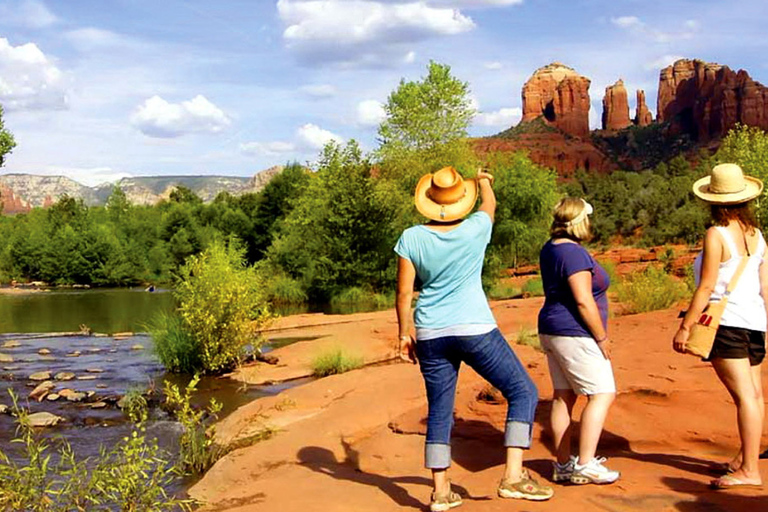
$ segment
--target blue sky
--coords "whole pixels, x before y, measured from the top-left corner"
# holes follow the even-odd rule
[[[5,110],[4,121],[19,143],[0,172],[66,175],[89,185],[130,175],[211,174],[249,176],[272,165],[292,160],[313,161],[326,141],[356,139],[367,149],[374,149],[382,104],[401,79],[421,78],[430,59],[451,65],[454,75],[469,83],[479,112],[471,129],[473,135],[490,135],[517,123],[521,114],[521,87],[534,70],[553,61],[563,62],[591,79],[592,125],[597,127],[604,87],[623,77],[634,108],[634,90],[645,89],[648,103],[654,114],[659,69],[680,57],[697,58],[748,70],[755,79],[768,84],[768,17],[761,1],[597,0],[205,0],[0,0],[0,102]]]

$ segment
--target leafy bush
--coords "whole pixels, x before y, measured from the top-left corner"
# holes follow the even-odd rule
[[[513,298],[521,296],[522,292],[521,288],[503,280],[498,280],[491,284],[486,293],[489,298],[493,300],[500,300]]]
[[[18,424],[16,435],[12,442],[21,446],[21,461],[17,463],[0,450],[0,480],[2,487],[0,494],[0,510],[38,512],[99,511],[151,512],[160,511],[191,510],[192,502],[167,495],[165,489],[179,477],[171,463],[163,458],[156,441],[147,441],[143,426],[138,424],[132,432],[110,450],[104,449],[97,458],[78,461],[67,441],[62,441],[57,453],[51,453],[50,445],[39,437],[30,424],[27,411],[16,405],[16,397],[11,393]]]
[[[669,308],[681,301],[689,295],[688,286],[683,282],[665,273],[663,269],[655,266],[648,266],[646,270],[625,276],[617,288],[617,297],[626,309],[627,313],[633,314]]]
[[[527,329],[523,328],[516,334],[515,341],[516,344],[531,347],[539,351],[544,351],[542,349],[537,331],[533,329]]]
[[[543,280],[539,277],[538,277],[527,280],[522,287],[522,291],[524,295],[533,296],[535,297],[544,296]]]
[[[357,369],[363,365],[363,358],[358,356],[353,356],[347,353],[342,348],[335,348],[320,354],[313,359],[311,366],[314,376],[319,377],[323,377],[331,375],[344,373],[351,370]]]
[[[279,272],[266,280],[266,293],[269,301],[274,304],[301,304],[307,302],[308,297],[301,283],[297,280],[288,276],[281,272]]]
[[[172,410],[182,427],[182,432],[179,442],[179,452],[177,466],[183,472],[201,475],[226,453],[225,449],[214,442],[213,436],[214,432],[213,428],[208,429],[205,421],[206,417],[211,418],[215,420],[222,406],[212,398],[207,408],[198,410],[192,406],[191,401],[200,378],[196,376],[188,384],[183,392],[175,385],[166,380],[165,385],[166,405]]]
[[[148,404],[142,389],[138,387],[130,387],[121,400],[121,408],[124,414],[134,423],[139,423],[146,420],[148,412]]]
[[[335,307],[352,306],[357,310],[374,310],[387,308],[394,306],[394,293],[384,294],[375,292],[367,287],[349,287],[331,297],[330,304]]]
[[[179,319],[161,316],[155,323],[154,336],[156,351],[164,365],[172,371],[215,373],[231,368],[241,359],[247,346],[258,346],[257,334],[271,319],[267,306],[266,295],[254,268],[246,265],[242,251],[233,243],[226,245],[216,241],[200,255],[191,257],[181,270],[179,282],[174,293],[179,303],[178,311]]]
[[[149,324],[148,329],[152,338],[155,352],[159,359],[168,371],[180,373],[193,373],[200,370],[202,366],[200,349],[197,341],[187,328],[182,318],[177,314],[170,312],[160,312],[154,317],[153,321]]]

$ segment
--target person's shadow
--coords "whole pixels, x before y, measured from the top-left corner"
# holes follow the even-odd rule
[[[675,504],[675,510],[682,512],[720,511],[737,512],[755,512],[768,510],[768,496],[764,496],[763,491],[758,491],[763,495],[757,496],[743,495],[733,491],[715,491],[710,489],[708,485],[697,481],[681,478],[663,477],[662,482],[675,492],[692,495],[692,500],[682,500]]]
[[[409,484],[422,485],[432,488],[432,480],[428,478],[415,476],[391,477],[365,472],[359,469],[359,453],[353,449],[349,443],[342,438],[341,442],[345,451],[345,460],[339,462],[333,452],[324,447],[310,446],[301,448],[297,455],[299,464],[319,473],[327,475],[340,480],[346,480],[376,488],[387,495],[401,507],[424,510],[428,506],[414,497],[400,484]],[[452,483],[452,489],[466,499],[475,500],[490,499],[486,497],[472,497],[465,488]]]

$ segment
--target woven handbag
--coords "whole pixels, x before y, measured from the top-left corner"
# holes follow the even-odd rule
[[[698,321],[691,328],[689,337],[685,347],[685,352],[702,358],[708,358],[711,352],[715,337],[720,323],[721,317],[727,304],[729,296],[737,284],[749,260],[749,255],[745,255],[736,270],[721,300],[717,302],[709,303],[701,315]]]

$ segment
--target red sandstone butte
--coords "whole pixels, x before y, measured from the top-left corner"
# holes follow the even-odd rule
[[[2,205],[0,212],[7,214],[12,214],[25,213],[30,211],[31,207],[29,203],[16,195],[12,188],[0,184],[0,205]]]
[[[522,89],[523,111],[523,117],[521,122],[528,122],[541,117],[549,124],[556,127],[566,133],[574,136],[585,137],[589,134],[589,114],[590,104],[589,93],[590,79],[580,75],[574,69],[556,62],[538,69],[525,84]]]
[[[764,130],[768,129],[768,88],[753,80],[745,70],[735,72],[726,66],[695,60],[682,59],[661,70],[658,92],[657,119],[671,123],[673,129],[681,133],[686,133],[699,142],[705,142],[720,138],[738,123],[758,127]]]
[[[622,80],[620,79],[614,84],[606,87],[603,102],[602,129],[607,130],[620,130],[628,127],[631,123],[629,113],[628,96],[627,91]]]
[[[649,125],[653,122],[653,117],[647,106],[645,98],[645,94],[643,90],[638,89],[636,99],[636,115],[634,119],[634,124],[641,127]]]

